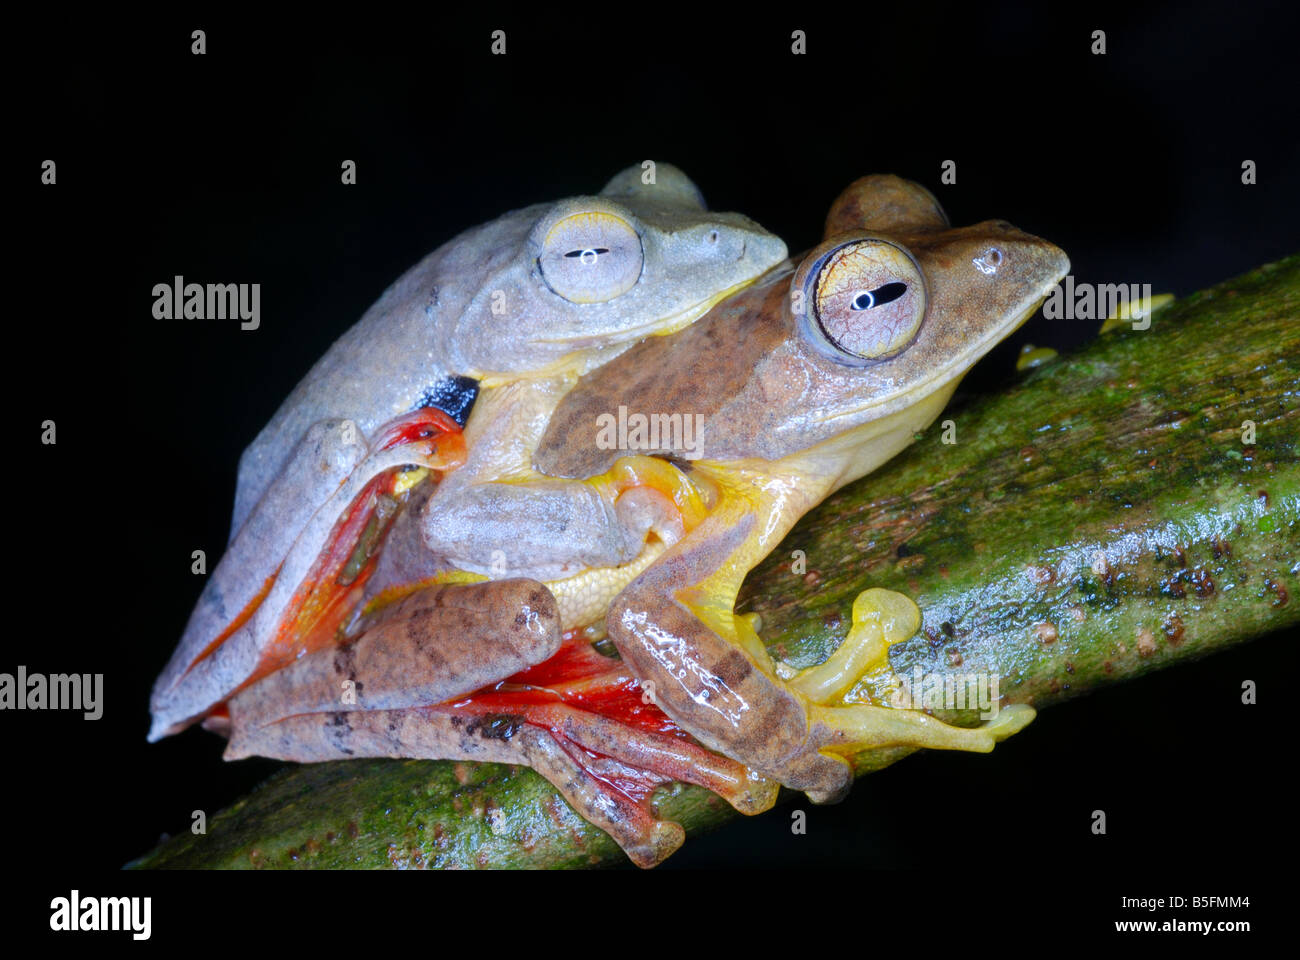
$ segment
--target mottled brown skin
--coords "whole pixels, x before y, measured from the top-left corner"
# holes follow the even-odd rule
[[[565,477],[587,477],[611,465],[617,454],[594,450],[594,416],[626,403],[632,411],[705,413],[704,457],[692,470],[720,496],[707,516],[622,590],[607,614],[609,633],[637,677],[654,683],[656,703],[683,728],[732,761],[562,704],[524,707],[516,713],[468,715],[446,700],[425,706],[444,689],[419,689],[431,631],[442,629],[417,607],[395,610],[374,677],[391,699],[368,700],[374,691],[363,682],[358,709],[340,710],[319,695],[345,679],[362,680],[358,658],[348,656],[319,663],[316,689],[305,667],[301,687],[268,694],[264,725],[249,723],[249,713],[233,713],[233,749],[306,761],[345,756],[430,756],[528,763],[557,785],[579,812],[614,835],[637,863],[655,862],[681,842],[680,831],[629,797],[603,787],[602,767],[621,765],[706,785],[748,813],[771,805],[776,781],[807,791],[814,800],[834,800],[848,788],[851,770],[842,755],[864,744],[917,744],[924,721],[908,715],[906,731],[888,721],[846,724],[776,677],[767,654],[727,617],[743,576],[811,506],[833,489],[889,458],[940,411],[958,377],[1040,297],[1043,277],[1065,262],[1059,251],[999,221],[948,231],[930,194],[886,178],[868,178],[846,192],[828,218],[836,229],[853,217],[879,218],[816,248],[801,265],[731,298],[686,332],[631,348],[627,359],[583,380],[552,424],[535,458]],[[806,286],[824,255],[882,231],[881,224],[892,228],[891,243],[905,245],[933,286],[928,299],[936,316],[881,362],[844,361],[809,343],[806,318],[792,310],[791,293]],[[1011,269],[997,287],[973,275],[971,264],[993,242],[1005,249],[1010,264],[1030,267],[1023,285]],[[494,603],[491,583],[463,588],[501,617],[534,600],[523,582],[511,603]],[[942,734],[941,745],[988,750],[995,737],[984,731]],[[477,646],[483,624],[454,623],[451,629]],[[401,710],[398,686],[404,682],[413,694]],[[599,755],[578,762],[573,744]],[[771,779],[752,777],[740,762]]]
[[[758,518],[745,515],[734,523],[712,516],[694,534],[639,577],[616,598],[607,620],[610,636],[638,676],[655,679],[659,705],[704,744],[728,756],[744,757],[747,764],[768,774],[778,770],[782,785],[807,792],[817,803],[841,799],[851,785],[851,771],[845,763],[822,756],[811,747],[808,719],[804,707],[786,686],[774,683],[745,652],[705,627],[691,610],[676,602],[663,602],[684,584],[700,582],[741,551]],[[690,695],[674,696],[676,683]]]
[[[504,580],[482,585],[442,585],[419,590],[384,611],[383,617],[353,642],[309,654],[232,697],[228,707],[235,735],[231,748],[239,752],[236,742],[253,730],[290,715],[339,709],[348,682],[359,709],[381,710],[448,701],[548,659],[560,648],[561,634],[556,602],[550,592],[533,580]]]
[[[609,832],[640,866],[653,866],[680,846],[685,834],[678,824],[658,820],[649,806],[612,787],[605,780],[621,776],[621,764],[646,773],[654,783],[676,779],[708,787],[746,813],[768,808],[774,800],[775,785],[750,776],[742,766],[679,738],[642,731],[606,717],[562,704],[521,706],[517,713],[465,709],[469,696],[554,655],[562,640],[555,600],[537,581],[516,579],[484,583],[432,586],[391,605],[354,643],[308,655],[237,694],[229,703],[227,760],[259,755],[303,763],[362,757],[416,757],[524,764],[548,778],[584,817]],[[343,695],[350,689],[356,700],[345,705]],[[573,746],[599,756],[571,752]]]
[[[254,754],[304,762],[315,762],[358,757],[423,757],[526,765],[547,779],[582,817],[610,834],[638,866],[652,867],[676,850],[684,840],[684,830],[675,822],[659,821],[638,804],[602,783],[594,774],[573,760],[554,736],[513,716],[485,717],[457,714],[437,707],[291,716],[245,740],[240,754],[227,753],[227,759]]]
[[[677,779],[702,785],[722,795],[745,813],[768,808],[774,800],[774,785],[749,776],[745,768],[678,738],[630,728],[618,721],[561,703],[523,706],[517,713],[464,709],[468,696],[512,673],[549,659],[561,641],[554,598],[535,581],[512,580],[480,584],[441,586],[422,590],[386,611],[384,618],[351,645],[310,655],[239,694],[230,701],[228,760],[258,755],[305,763],[362,757],[421,757],[528,765],[552,782],[579,813],[611,834],[640,866],[653,866],[676,849],[685,837],[680,825],[658,820],[650,807],[605,782],[624,774],[623,765],[646,773],[652,783]],[[355,690],[355,706],[341,703],[347,683]]]
[[[776,270],[762,285],[766,295],[719,305],[711,316],[674,336],[649,340],[606,365],[604,374],[587,378],[557,406],[533,460],[538,470],[550,476],[580,479],[606,473],[625,452],[600,449],[596,441],[598,416],[628,404],[632,412],[677,411],[702,414],[707,425],[722,414],[727,405],[742,392],[753,376],[755,359],[772,354],[790,334],[780,312],[788,296],[788,285],[793,266]],[[705,377],[697,365],[673,362],[684,355],[708,359]],[[661,455],[678,453],[669,444],[642,452]]]

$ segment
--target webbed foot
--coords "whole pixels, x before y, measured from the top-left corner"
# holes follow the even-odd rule
[[[851,627],[844,641],[823,664],[800,670],[788,683],[809,701],[810,742],[822,753],[847,759],[867,750],[901,746],[989,753],[996,743],[1023,729],[1036,716],[1033,708],[1022,703],[1000,708],[986,724],[972,728],[950,725],[920,710],[865,703],[844,703],[844,696],[866,679],[877,689],[897,686],[888,657],[889,646],[912,637],[922,624],[920,611],[911,599],[896,591],[874,588],[861,592],[854,602]]]

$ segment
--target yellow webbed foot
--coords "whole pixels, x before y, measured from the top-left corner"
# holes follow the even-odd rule
[[[987,724],[973,728],[952,726],[919,710],[863,703],[844,704],[844,696],[864,679],[874,679],[879,687],[894,678],[888,655],[890,646],[912,637],[921,625],[921,611],[911,599],[896,591],[874,588],[861,592],[854,602],[851,627],[844,641],[824,663],[797,672],[787,683],[811,702],[808,709],[814,738],[822,752],[846,758],[866,750],[900,746],[987,752],[999,741],[1019,731],[1035,717],[1034,708],[1021,704],[1001,708]]]

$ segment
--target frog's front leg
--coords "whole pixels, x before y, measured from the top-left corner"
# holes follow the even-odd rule
[[[662,543],[673,544],[704,511],[700,490],[683,480],[677,469],[656,457],[634,456],[622,458],[610,473],[589,481],[545,478],[463,484],[457,475],[428,502],[421,523],[426,550],[457,568],[487,575],[505,574],[554,581],[589,569],[612,568],[633,561],[641,554],[650,533]]]
[[[657,819],[649,797],[655,788],[674,779],[705,786],[745,813],[757,813],[773,804],[778,786],[728,758],[712,755],[691,740],[644,698],[639,682],[621,662],[599,655],[582,639],[561,640],[557,603],[542,584],[523,579],[425,588],[395,605],[354,643],[308,655],[241,692],[229,702],[227,760],[256,754],[303,762],[370,756],[506,762],[528,765],[548,779],[580,814],[612,835],[637,863],[649,867],[679,847],[684,835],[679,825]]]
[[[889,591],[866,591],[854,606],[854,629],[826,664],[801,672],[788,682],[782,681],[747,618],[733,614],[735,600],[745,574],[766,551],[755,545],[762,539],[779,540],[784,531],[762,522],[742,498],[732,498],[633,582],[617,597],[607,621],[612,640],[640,676],[654,683],[658,706],[708,746],[823,802],[840,798],[852,781],[850,757],[865,750],[897,745],[988,752],[997,741],[1018,731],[1034,717],[1033,709],[1022,704],[1002,709],[994,721],[977,729],[951,726],[915,710],[841,702],[842,695],[864,675],[888,669],[887,645],[912,634],[920,620],[905,609],[911,602]]]
[[[545,580],[557,579],[584,568],[614,566],[635,557],[642,542],[624,532],[613,505],[587,484],[564,481],[540,481],[522,483],[492,482],[473,485],[459,490],[441,490],[429,500],[422,521],[424,544],[431,555],[442,557],[456,568],[486,575],[519,575]]]

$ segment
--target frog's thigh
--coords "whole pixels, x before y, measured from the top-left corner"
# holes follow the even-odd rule
[[[921,625],[920,611],[911,599],[894,591],[875,588],[860,593],[854,604],[850,631],[840,646],[823,664],[800,671],[789,684],[810,700],[809,715],[813,725],[813,740],[825,751],[845,757],[864,750],[893,746],[906,746],[988,752],[999,741],[1019,731],[1033,719],[1036,711],[1026,705],[1013,705],[999,710],[995,718],[981,727],[969,728],[952,726],[916,710],[862,704],[838,705],[839,700],[866,674],[890,675],[888,647],[911,637]]]
[[[518,579],[474,584],[439,585],[419,590],[392,606],[354,642],[309,654],[244,690],[230,700],[229,711],[236,741],[255,729],[293,715],[349,710],[380,710],[436,704],[463,695],[548,659],[561,645],[558,605],[549,591],[540,582]]]

